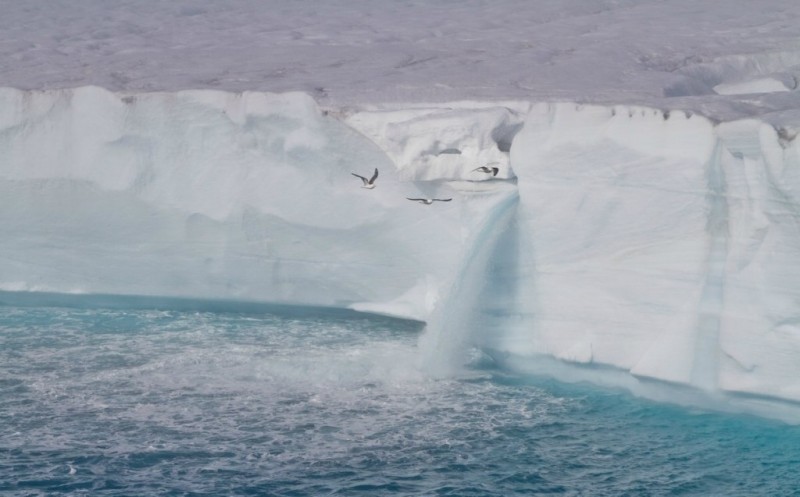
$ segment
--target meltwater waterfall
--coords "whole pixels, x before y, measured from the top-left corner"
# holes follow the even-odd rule
[[[508,311],[515,305],[517,280],[512,276],[518,272],[518,225],[516,221],[518,202],[518,195],[512,184],[501,193],[488,194],[488,198],[477,198],[467,197],[466,203],[473,201],[479,207],[470,209],[479,221],[464,245],[464,253],[459,255],[460,264],[455,273],[452,283],[430,319],[426,333],[421,337],[420,346],[423,357],[423,363],[427,370],[436,376],[456,374],[468,361],[473,348],[491,346],[493,335],[503,333]],[[476,197],[486,197],[487,193],[476,193]],[[480,217],[481,211],[489,214]]]

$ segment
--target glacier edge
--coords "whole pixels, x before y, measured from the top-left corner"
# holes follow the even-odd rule
[[[350,308],[428,321],[427,340],[441,344],[465,339],[470,345],[524,361],[544,357],[583,366],[610,366],[635,378],[688,386],[708,393],[766,397],[800,403],[800,283],[800,204],[799,200],[800,148],[793,129],[778,129],[754,119],[717,123],[697,114],[640,107],[518,102],[492,103],[473,102],[355,110],[345,114],[321,109],[309,95],[196,91],[118,95],[93,86],[59,91],[0,90],[0,224],[0,290],[218,298]],[[365,190],[351,173],[368,175],[375,166],[381,170],[376,190]],[[405,199],[418,196],[453,198],[452,202],[423,206]],[[472,170],[487,163],[499,168],[497,178]],[[466,280],[477,289],[455,292]]]

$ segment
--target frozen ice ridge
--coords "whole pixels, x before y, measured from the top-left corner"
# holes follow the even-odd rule
[[[474,346],[519,368],[548,363],[577,365],[578,376],[595,381],[607,370],[634,390],[654,381],[716,396],[749,398],[753,405],[771,398],[800,403],[800,150],[796,129],[786,117],[780,128],[755,119],[716,122],[697,114],[630,106],[594,106],[571,103],[479,102],[322,110],[308,94],[229,93],[217,91],[117,94],[94,87],[53,91],[0,90],[0,290],[98,293],[231,299],[342,307],[428,321],[423,347],[443,362]],[[375,168],[381,170],[374,189],[364,189],[352,173],[369,177]],[[407,198],[453,198],[427,206]],[[497,176],[477,169],[496,166]]]

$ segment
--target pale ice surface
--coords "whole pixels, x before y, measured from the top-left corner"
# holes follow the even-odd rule
[[[731,97],[728,85],[768,78],[795,89],[800,68],[800,4],[793,0],[698,2],[694,0],[524,0],[408,1],[334,0],[325,2],[180,0],[167,2],[148,0],[31,0],[23,2],[4,1],[0,23],[0,85],[33,90],[96,85],[115,91],[173,91],[189,89],[255,90],[272,92],[303,91],[313,95],[321,104],[334,106],[463,100],[577,100],[608,104],[635,103],[654,107],[694,109],[725,118],[784,111],[799,106],[796,96],[757,91],[746,97]]]
[[[710,398],[800,400],[800,230],[800,139],[800,5],[793,1],[699,3],[695,1],[301,2],[104,2],[8,2],[0,22],[0,107],[0,232],[0,291],[143,295],[240,300],[341,307],[427,321],[421,350],[445,374],[475,347],[518,368],[552,359],[590,371],[599,366],[616,373],[609,382],[640,391],[654,382],[690,387]],[[351,173],[367,176],[380,169],[376,188],[368,191]],[[423,206],[406,198],[451,198]],[[481,166],[497,167],[498,176],[474,170]]]

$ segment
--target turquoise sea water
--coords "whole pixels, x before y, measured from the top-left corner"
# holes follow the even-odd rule
[[[417,345],[421,324],[341,312],[270,308],[245,312],[8,306],[0,306],[0,495],[310,495],[484,495],[653,496],[670,495],[771,496],[800,495],[800,427],[744,416],[706,412],[648,402],[623,393],[517,375],[478,361],[458,378],[432,379],[422,372]]]

